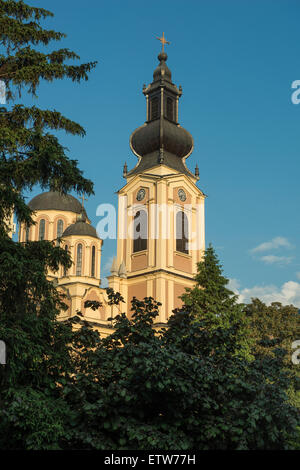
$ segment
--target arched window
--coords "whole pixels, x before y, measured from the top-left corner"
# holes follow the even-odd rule
[[[77,276],[81,276],[82,274],[82,248],[83,250],[82,244],[78,244],[77,249],[76,267],[76,274]]]
[[[174,101],[173,99],[168,97],[167,100],[166,113],[166,117],[170,120],[174,121]]]
[[[95,246],[92,247],[91,262],[91,277],[95,277],[95,263],[96,251]]]
[[[188,219],[186,215],[183,211],[181,211],[176,214],[176,251],[188,254],[188,240],[189,236]]]
[[[64,273],[63,274],[65,278],[67,275],[67,270],[65,266],[64,268]],[[65,249],[66,252],[68,252],[68,245],[66,245],[64,249]]]
[[[39,240],[41,241],[45,239],[45,220],[43,219],[41,219],[39,225]]]
[[[29,242],[30,234],[30,228],[28,227],[26,227],[25,232],[25,241],[26,243]]]
[[[57,225],[57,238],[61,238],[63,233],[64,224],[63,220],[59,219],[61,220],[58,220]]]
[[[150,114],[151,118],[149,119],[153,120],[157,119],[159,116],[159,98],[157,97],[155,97],[151,99],[150,104],[151,104],[150,109],[151,110]]]
[[[60,243],[60,239],[62,236],[63,232],[64,224],[63,220],[59,219],[57,223],[57,239],[56,244],[58,247]]]
[[[134,218],[134,233],[133,252],[137,252],[142,251],[147,249],[148,228],[147,213],[146,211],[142,210],[137,212]]]

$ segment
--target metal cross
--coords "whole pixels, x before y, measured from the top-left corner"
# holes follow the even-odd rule
[[[83,192],[82,196],[78,197],[82,200],[82,208],[84,208],[84,201],[87,201],[89,199],[85,198],[84,194]]]
[[[171,45],[170,44],[170,42],[165,39],[164,32],[163,33],[161,39],[160,37],[156,37],[162,44],[162,52],[164,52],[164,48],[165,44]]]

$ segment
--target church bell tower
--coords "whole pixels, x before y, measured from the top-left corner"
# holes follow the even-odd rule
[[[205,224],[204,208],[205,196],[196,184],[199,179],[198,165],[193,173],[186,167],[186,160],[193,151],[194,143],[191,134],[179,124],[179,100],[182,95],[182,89],[173,84],[170,70],[167,65],[167,55],[164,50],[165,39],[163,34],[162,42],[164,47],[158,56],[159,63],[153,74],[153,82],[142,89],[146,100],[146,122],[132,133],[130,139],[130,146],[138,161],[135,167],[129,171],[125,163],[124,170],[125,185],[119,192],[117,257],[114,261],[108,278],[110,287],[122,294],[125,300],[127,313],[130,317],[131,300],[134,296],[140,299],[151,296],[162,303],[157,323],[165,323],[174,309],[181,306],[180,296],[185,292],[185,288],[193,286],[198,263],[202,258],[205,247]]]

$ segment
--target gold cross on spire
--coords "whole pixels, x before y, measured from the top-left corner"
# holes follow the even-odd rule
[[[81,197],[80,195],[80,199],[82,200],[82,210],[84,207],[84,201],[87,201],[89,199],[85,198],[84,193],[83,193]]]
[[[162,52],[164,52],[164,48],[165,44],[171,45],[170,44],[170,42],[165,39],[164,32],[163,33],[161,39],[160,37],[156,37],[162,44]]]

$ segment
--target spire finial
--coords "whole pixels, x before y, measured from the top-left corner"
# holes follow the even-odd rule
[[[164,47],[166,44],[170,45],[170,42],[165,39],[164,33],[163,31],[162,37],[156,37],[162,44],[162,51],[160,52],[164,52]]]
[[[119,268],[119,270],[118,274],[120,278],[125,279],[127,278],[127,273],[126,266],[124,260],[123,260]]]
[[[118,268],[116,256],[115,258],[114,256],[111,268],[111,274],[114,276],[118,276]]]
[[[86,222],[87,219],[85,210],[84,205],[84,201],[85,201],[89,200],[85,197],[84,193],[81,194],[83,195],[78,198],[82,200],[81,212],[77,218],[77,222]]]

